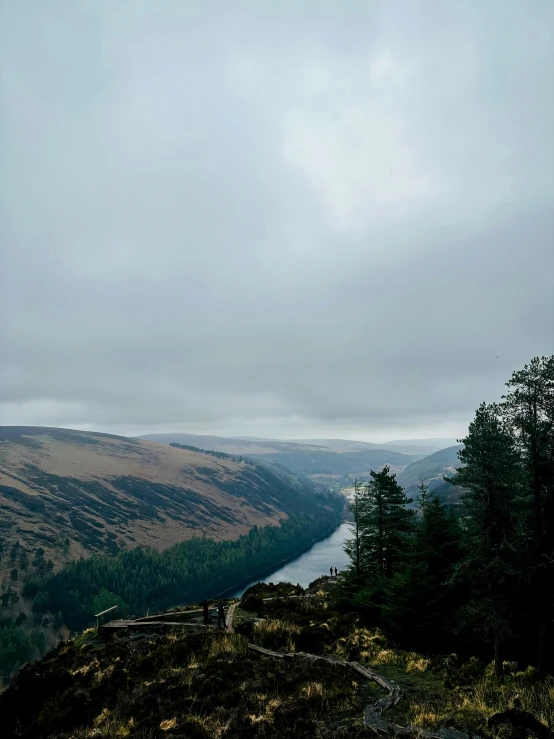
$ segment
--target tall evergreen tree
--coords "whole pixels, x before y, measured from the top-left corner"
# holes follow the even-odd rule
[[[351,575],[345,578],[337,590],[337,598],[345,604],[355,605],[372,623],[381,623],[388,593],[395,574],[399,576],[403,565],[408,558],[409,536],[412,530],[413,512],[404,507],[409,502],[388,466],[379,472],[371,471],[369,482],[363,487],[356,481],[352,510],[354,518],[352,539],[347,542],[345,549],[351,560]]]
[[[364,523],[366,504],[366,499],[363,493],[363,487],[356,477],[354,484],[354,492],[352,501],[350,507],[353,517],[351,525],[352,538],[347,540],[344,546],[344,550],[351,559],[353,569],[358,583],[360,582],[362,573],[362,535]]]
[[[455,568],[462,556],[461,535],[460,528],[455,516],[432,494],[422,507],[422,514],[416,530],[414,545],[414,563],[419,575],[419,586],[417,590],[423,616],[422,621],[427,642],[444,642],[451,623],[450,617],[458,603],[456,586],[452,585],[451,580]]]
[[[422,482],[419,487],[420,493],[416,499],[418,504],[418,514],[411,543],[409,561],[389,582],[381,609],[384,628],[412,647],[433,651],[452,648],[452,639],[454,612],[459,605],[459,587],[450,582],[456,565],[461,557],[460,528],[453,514],[429,491],[428,486]]]
[[[467,552],[460,566],[458,575],[464,578],[471,588],[471,600],[466,609],[469,622],[476,631],[481,631],[493,647],[496,677],[503,681],[502,644],[512,632],[514,599],[514,588],[521,565],[521,546],[519,520],[521,513],[520,485],[521,479],[520,461],[512,437],[499,418],[497,406],[483,403],[477,411],[466,438],[462,440],[465,446],[458,454],[465,467],[458,468],[454,482],[470,490],[463,498],[465,511],[463,521],[467,546]]]
[[[529,554],[532,571],[529,594],[535,611],[533,629],[536,634],[536,664],[540,672],[554,665],[554,626],[553,622],[554,604],[554,356],[535,358],[521,370],[514,372],[507,385],[509,392],[504,396],[501,411],[504,419],[515,437],[516,445],[524,464],[525,476],[525,490],[530,508],[529,527]]]
[[[390,579],[406,556],[408,535],[413,531],[413,511],[407,509],[405,505],[411,502],[406,496],[402,487],[397,483],[395,474],[390,472],[390,468],[386,465],[380,472],[370,471],[370,480],[365,487],[366,509],[364,513],[362,532],[362,557],[363,569],[369,574],[377,576],[383,575]]]

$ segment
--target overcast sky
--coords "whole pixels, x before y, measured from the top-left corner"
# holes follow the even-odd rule
[[[284,437],[344,437],[381,441],[393,437],[460,436],[481,400],[498,400],[511,373],[536,355],[554,354],[554,3],[550,0],[382,0],[220,0],[64,0],[0,0],[0,339],[0,423],[64,426],[134,434],[166,430]]]

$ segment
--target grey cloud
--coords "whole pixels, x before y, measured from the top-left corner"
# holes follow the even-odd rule
[[[168,428],[189,431],[294,436],[357,434],[361,437],[460,434],[479,401],[498,398],[511,372],[535,354],[551,354],[554,346],[553,242],[554,144],[552,5],[535,1],[532,12],[515,2],[449,4],[430,2],[301,3],[135,3],[124,6],[105,2],[3,3],[0,27],[0,66],[4,115],[0,130],[1,345],[0,422],[72,425],[131,433]]]

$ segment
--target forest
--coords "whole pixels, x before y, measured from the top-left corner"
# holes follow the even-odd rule
[[[343,506],[341,495],[319,496],[321,502],[312,515],[301,514],[282,521],[280,526],[255,527],[236,540],[218,542],[205,537],[188,540],[162,552],[144,547],[123,551],[114,556],[95,556],[72,563],[56,573],[27,579],[23,589],[23,598],[32,599],[33,614],[57,614],[71,630],[81,629],[93,622],[93,614],[109,606],[119,605],[119,616],[142,615],[149,609],[162,609],[215,596],[264,573],[281,561],[294,557],[316,541],[326,536],[340,523]]]
[[[368,624],[380,627],[401,645],[431,653],[454,651],[467,656],[475,655],[494,660],[496,679],[503,681],[505,660],[517,661],[523,668],[530,664],[540,673],[554,671],[554,356],[536,358],[511,376],[500,402],[479,405],[459,453],[460,467],[450,481],[464,489],[460,507],[446,507],[421,481],[415,509],[405,507],[410,501],[389,468],[371,472],[366,484],[356,481],[353,508],[352,538],[345,545],[351,564],[340,588],[339,600],[345,610],[357,610]]]
[[[328,535],[340,522],[344,504],[342,496],[328,495],[319,497],[322,504],[312,515],[301,514],[282,521],[280,526],[255,527],[237,540],[217,542],[207,538],[193,538],[162,552],[145,547],[119,552],[116,556],[104,555],[81,559],[52,574],[48,565],[30,568],[23,589],[24,603],[32,603],[29,617],[22,610],[15,619],[5,616],[0,619],[0,679],[6,679],[21,665],[40,656],[47,648],[44,629],[66,626],[72,631],[79,631],[94,622],[93,614],[117,604],[119,617],[144,615],[148,610],[160,610],[215,596],[268,572],[280,562],[298,555],[316,541]],[[2,607],[16,606],[21,600],[12,588],[2,595]]]

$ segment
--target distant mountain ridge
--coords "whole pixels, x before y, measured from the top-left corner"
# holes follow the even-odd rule
[[[394,446],[407,446],[419,448],[433,449],[435,451],[457,445],[459,440],[452,438],[426,438],[423,439],[393,440],[386,443],[387,445]]]
[[[336,439],[295,439],[287,441],[300,444],[309,444],[319,446],[323,446],[331,451],[337,452],[354,451],[383,450],[398,452],[405,454],[422,456],[427,452],[415,446],[411,446],[391,445],[387,443],[381,444],[354,440]],[[433,447],[432,451],[438,450]]]
[[[345,440],[316,440],[270,441],[177,433],[147,435],[138,438],[169,444],[176,443],[203,449],[255,458],[259,457],[279,463],[297,474],[310,476],[321,475],[329,476],[362,475],[387,464],[399,469],[403,468],[424,455],[424,451],[420,450],[414,454],[406,455],[400,447],[385,447],[368,443]]]
[[[232,454],[252,454],[275,453],[282,451],[297,451],[299,447],[307,451],[319,451],[327,448],[322,445],[299,444],[295,442],[237,438],[223,437],[212,435],[201,435],[176,432],[172,433],[160,433],[143,435],[135,438],[165,444],[176,443],[214,451],[220,451]]]

